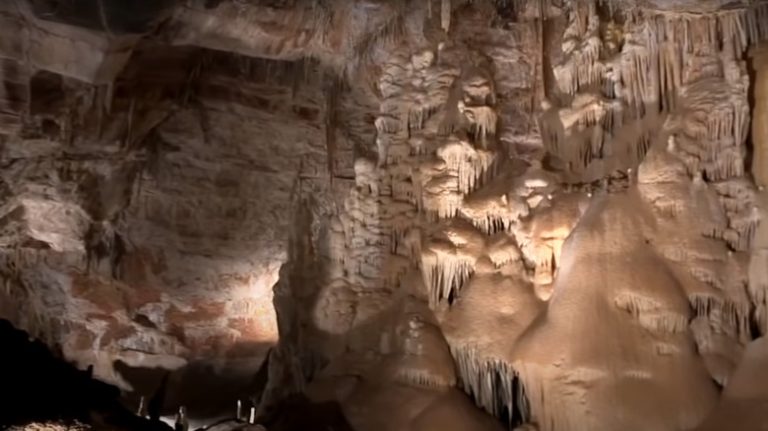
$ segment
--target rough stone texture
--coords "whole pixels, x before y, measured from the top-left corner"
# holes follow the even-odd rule
[[[768,161],[768,124],[765,120],[768,116],[768,74],[768,47],[764,44],[755,49],[751,54],[752,59],[751,62],[755,76],[753,96],[755,101],[753,113],[752,134],[753,145],[754,150],[752,160],[752,170],[755,181],[757,185],[764,188],[768,184],[767,171]]]
[[[749,117],[762,115],[760,50],[755,52],[751,79],[746,54],[768,35],[767,2],[553,1],[188,1],[127,14],[138,21],[123,22],[109,6],[101,18],[62,9],[50,16],[20,0],[0,9],[9,42],[0,45],[0,130],[2,138],[2,315],[62,348],[65,356],[82,364],[95,363],[97,376],[129,386],[119,367],[183,369],[203,362],[232,374],[252,372],[272,345],[267,388],[246,388],[260,399],[258,418],[269,424],[292,393],[301,392],[317,403],[337,403],[353,428],[369,430],[498,429],[502,419],[511,428],[550,430],[693,429],[729,402],[731,377],[744,384],[742,358],[762,355],[754,340],[767,331],[765,249],[762,128]]]
[[[453,383],[435,357],[445,346],[417,332],[434,317],[410,314],[412,331],[400,331],[394,318],[412,302],[430,305],[456,363],[458,380],[479,406],[497,417],[545,430],[690,429],[702,422],[715,407],[719,385],[727,385],[756,325],[762,326],[763,278],[745,275],[759,220],[754,185],[745,170],[749,82],[744,57],[747,45],[765,37],[765,3],[693,16],[671,14],[650,5],[619,11],[590,2],[568,2],[546,27],[530,21],[507,23],[503,31],[488,24],[501,12],[486,3],[461,4],[439,23],[449,35],[420,43],[430,26],[408,28],[405,45],[394,48],[381,66],[381,112],[376,121],[378,157],[355,162],[357,184],[337,220],[331,220],[330,249],[318,242],[309,254],[305,239],[300,240],[277,289],[287,299],[276,303],[278,311],[291,309],[292,325],[281,325],[282,370],[275,366],[272,391],[324,387],[335,380],[338,401],[352,414],[377,374],[393,371],[400,382],[417,387],[450,387]],[[399,422],[368,424],[369,417],[356,419],[364,429],[399,429],[410,426]],[[548,57],[546,39],[563,41],[559,55]],[[330,278],[309,283],[300,275],[309,271]],[[537,128],[527,114],[540,106],[543,111]],[[626,20],[621,29],[611,28],[613,18]],[[747,419],[736,427],[755,426]],[[711,37],[716,22],[720,32]]]
[[[116,360],[135,367],[179,368],[190,361],[203,361],[231,373],[247,375],[255,371],[268,348],[278,340],[271,290],[283,261],[295,198],[306,193],[317,194],[317,202],[331,202],[329,165],[340,178],[333,187],[342,187],[351,166],[352,139],[340,133],[330,163],[326,142],[327,93],[324,69],[311,62],[288,62],[241,58],[219,53],[147,43],[137,47],[128,65],[109,86],[86,84],[45,71],[19,76],[25,65],[4,60],[4,114],[11,124],[3,130],[3,287],[2,315],[61,348],[66,356],[83,367],[94,363],[96,375],[129,389],[131,385],[112,369]],[[355,115],[338,115],[346,119],[365,114],[366,108],[342,93],[334,110],[354,110]]]

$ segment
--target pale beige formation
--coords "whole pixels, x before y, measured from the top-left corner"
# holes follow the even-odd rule
[[[0,197],[0,316],[57,346],[81,367],[94,363],[97,376],[128,389],[141,389],[121,372],[125,366],[179,370],[201,363],[212,366],[211,375],[231,374],[259,399],[257,418],[267,421],[291,394],[302,393],[312,402],[336,404],[355,430],[422,430],[655,431],[768,429],[762,378],[768,315],[768,164],[768,3],[764,0],[510,0],[190,0],[160,3],[135,17],[100,0],[102,15],[88,18],[76,9],[45,10],[37,1],[13,0],[0,6]],[[265,388],[247,386],[268,348],[274,347]]]
[[[764,44],[757,47],[752,54],[752,63],[755,76],[753,94],[755,106],[753,112],[752,133],[752,137],[754,145],[754,152],[752,162],[752,172],[756,185],[763,188],[768,184],[768,137],[768,96],[768,49]]]

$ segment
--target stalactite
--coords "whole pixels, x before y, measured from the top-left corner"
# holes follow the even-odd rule
[[[487,235],[491,235],[503,231],[509,231],[512,227],[519,219],[528,215],[529,209],[526,203],[516,198],[509,198],[504,193],[499,196],[472,196],[464,202],[459,212],[462,218],[468,220],[477,228]]]
[[[474,265],[476,260],[475,256],[459,254],[455,252],[451,252],[435,251],[432,247],[431,252],[423,252],[421,265],[425,283],[430,293],[429,297],[432,304],[437,304],[442,301],[449,300],[457,296],[461,288],[474,271]]]
[[[441,110],[442,104],[431,104],[411,109],[408,113],[410,130],[416,131],[424,129],[425,123]]]
[[[696,294],[689,297],[692,306],[697,316],[707,317],[707,321],[718,325],[720,330],[726,333],[735,332],[736,337],[743,340],[747,340],[751,339],[751,321],[752,305],[748,302],[741,304],[735,303],[727,299],[714,296]]]
[[[430,220],[437,220],[441,218],[453,217],[461,206],[463,195],[458,189],[458,178],[454,175],[453,177],[445,168],[445,163],[436,159],[420,164],[418,176],[414,180],[419,181],[416,187],[419,191],[419,206]]]
[[[341,88],[340,82],[336,79],[331,78],[333,82],[326,91],[325,118],[325,140],[327,155],[327,166],[330,182],[332,182],[335,176],[336,154],[337,145],[336,141],[337,117],[337,111],[338,99]]]
[[[652,54],[648,44],[637,40],[635,35],[629,34],[624,46],[620,66],[620,72],[622,87],[624,91],[623,95],[628,104],[638,109],[646,103],[652,102],[654,97],[651,77],[653,72],[651,68],[652,62]],[[676,88],[673,83],[662,86],[662,92],[669,91],[662,94],[662,100],[669,100]],[[665,67],[669,65],[666,61],[662,50],[659,63]],[[662,82],[669,83],[669,74],[664,72]]]
[[[662,309],[662,305],[651,299],[635,294],[627,293],[617,296],[614,300],[617,307],[628,312],[645,328],[652,331],[667,333],[682,333],[688,329],[688,323],[689,319],[687,315],[676,313],[671,310],[666,310]]]
[[[514,242],[505,234],[501,234],[500,240],[497,241],[490,244],[487,254],[493,264],[498,268],[499,268],[511,262],[522,261],[522,254]]]
[[[452,354],[456,362],[459,375],[464,388],[475,400],[478,405],[499,419],[506,415],[510,425],[515,421],[527,421],[528,407],[522,385],[511,366],[506,361],[484,358],[475,348],[469,347],[451,348]],[[523,417],[516,417],[514,413],[519,413]]]
[[[437,156],[444,161],[448,170],[455,171],[458,178],[458,189],[465,194],[469,193],[482,184],[493,175],[493,168],[495,165],[496,157],[495,153],[481,150],[476,150],[464,142],[460,141],[441,146],[437,151]]]
[[[474,217],[470,219],[473,225],[488,235],[491,235],[500,232],[508,231],[512,225],[512,221],[504,217],[499,216],[495,217],[489,215],[484,217]]]
[[[577,93],[581,87],[594,83],[600,82],[605,72],[605,67],[599,60],[601,54],[602,44],[599,31],[599,20],[593,3],[588,3],[586,7],[579,2],[575,2],[569,18],[569,23],[564,35],[563,51],[566,55],[566,61],[552,68],[561,91],[568,94],[573,95]],[[582,14],[586,14],[586,28],[582,28]]]
[[[403,275],[415,261],[420,264],[431,304],[454,300],[474,273],[480,249],[464,250],[456,243],[435,245],[415,227],[424,222],[411,203],[419,204],[427,221],[461,216],[488,236],[502,231],[499,242],[482,249],[496,269],[523,259],[517,242],[539,272],[551,283],[564,236],[520,234],[520,218],[553,204],[547,197],[549,184],[515,197],[508,187],[482,202],[473,192],[490,183],[496,173],[498,154],[489,151],[489,138],[496,136],[501,107],[468,105],[462,100],[455,103],[468,122],[475,141],[440,146],[431,120],[448,98],[442,86],[432,94],[424,74],[411,70],[413,64],[384,66],[380,83],[383,100],[375,124],[379,163],[355,162],[355,186],[329,235],[331,258],[339,275],[332,282],[358,295],[372,284],[388,292],[400,287]],[[661,97],[669,107],[685,83],[685,60],[697,45],[718,45],[721,31],[737,52],[767,30],[753,13],[725,12],[718,21],[691,16],[683,18],[643,16],[645,28],[628,37],[611,81],[603,79],[610,69],[602,62],[603,46],[597,34],[598,17],[592,5],[577,13],[566,34],[567,59],[555,71],[565,93],[575,96],[570,111],[560,110],[558,120],[541,128],[548,150],[579,170],[586,170],[593,161],[609,153],[627,157],[633,168],[645,158],[654,136],[641,133],[626,143],[615,138],[620,129],[629,126],[621,102],[630,105],[629,114],[644,115],[641,107]],[[746,136],[747,112],[718,105],[703,124],[697,138],[681,144],[681,151],[710,182],[743,176],[743,153],[724,149],[740,146]],[[509,361],[485,358],[473,346],[452,349],[463,384],[480,406],[498,417],[529,409],[522,387]],[[683,333],[688,329],[688,317],[640,295],[629,294],[617,297],[613,304],[652,332]],[[524,372],[543,429],[579,429],[560,394],[551,390],[535,365],[522,364],[518,370]],[[690,302],[697,314],[711,319],[718,313],[741,332],[749,331],[749,309],[712,296],[690,295]],[[742,214],[731,202],[724,204],[730,218],[728,226],[714,228],[714,235],[728,239],[736,249],[750,246],[758,225],[755,216]],[[420,368],[399,368],[394,375],[399,381],[432,388],[451,385],[450,379],[442,380]],[[336,151],[334,106],[329,97],[326,121],[326,139],[329,173],[334,176],[333,158]],[[759,317],[766,320],[766,281],[750,286]],[[695,277],[721,290],[727,288],[718,273],[691,269]],[[441,0],[441,27],[450,32],[452,1]],[[580,375],[599,374],[601,370],[585,369],[555,377],[581,384]],[[582,93],[590,84],[601,84],[609,100]],[[636,379],[650,379],[651,371],[631,368],[621,375]],[[680,216],[682,204],[660,209],[665,215]],[[540,0],[539,13],[542,21],[552,3]],[[434,166],[426,166],[428,157],[438,159]],[[518,0],[520,9],[532,3]],[[569,2],[577,8],[589,3]]]
[[[763,242],[760,247],[753,250],[751,254],[748,272],[749,280],[748,287],[748,291],[751,301],[754,306],[754,319],[762,335],[768,333],[768,253]]]
[[[446,33],[450,31],[451,21],[452,9],[451,0],[441,0],[441,27]]]
[[[400,369],[395,376],[398,380],[407,384],[434,389],[440,389],[450,387],[454,382],[444,380],[436,377],[428,371],[423,370]]]
[[[740,8],[707,13],[690,13],[678,11],[670,12],[640,7],[626,9],[627,22],[636,29],[628,32],[622,59],[622,79],[630,90],[627,96],[628,102],[637,104],[640,100],[647,102],[652,100],[653,94],[648,92],[651,88],[645,84],[652,84],[658,76],[658,92],[667,107],[673,106],[675,90],[682,85],[682,65],[685,59],[693,53],[694,47],[718,50],[722,40],[725,48],[733,51],[737,56],[749,46],[768,36],[768,25],[759,18],[766,16],[767,4],[760,2]],[[650,64],[659,65],[653,70],[647,69]],[[626,58],[629,52],[633,59]]]
[[[467,118],[471,124],[473,134],[476,141],[478,141],[483,149],[488,149],[488,138],[496,134],[496,126],[498,119],[495,109],[489,106],[467,106],[462,100],[458,104],[459,112]]]

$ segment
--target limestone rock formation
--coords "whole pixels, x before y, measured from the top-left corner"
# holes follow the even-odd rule
[[[171,403],[208,416],[184,394],[190,379],[200,387],[225,378],[233,396],[253,399],[255,420],[269,429],[302,428],[286,411],[306,410],[306,416],[360,430],[627,430],[760,429],[768,424],[765,394],[757,386],[768,324],[768,231],[765,224],[768,174],[768,4],[765,0],[711,1],[675,0],[209,0],[117,1],[11,0],[0,5],[0,277],[0,315],[48,343],[82,368],[93,365],[95,376],[136,394],[155,390],[141,373],[157,368],[173,371]],[[271,348],[265,379],[251,379]]]

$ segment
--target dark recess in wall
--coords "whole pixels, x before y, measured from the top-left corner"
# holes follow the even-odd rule
[[[94,30],[105,31],[116,35],[142,33],[147,32],[176,5],[177,0],[30,0],[33,13],[40,19],[63,23]]]
[[[134,415],[121,406],[118,399],[120,392],[118,388],[91,378],[88,372],[79,370],[52,353],[42,342],[30,339],[27,333],[13,327],[8,321],[0,319],[0,345],[2,349],[0,355],[0,429],[12,425],[22,425],[34,422],[57,421],[77,421],[93,424],[95,429],[128,430],[169,430],[164,424],[152,424]]]

